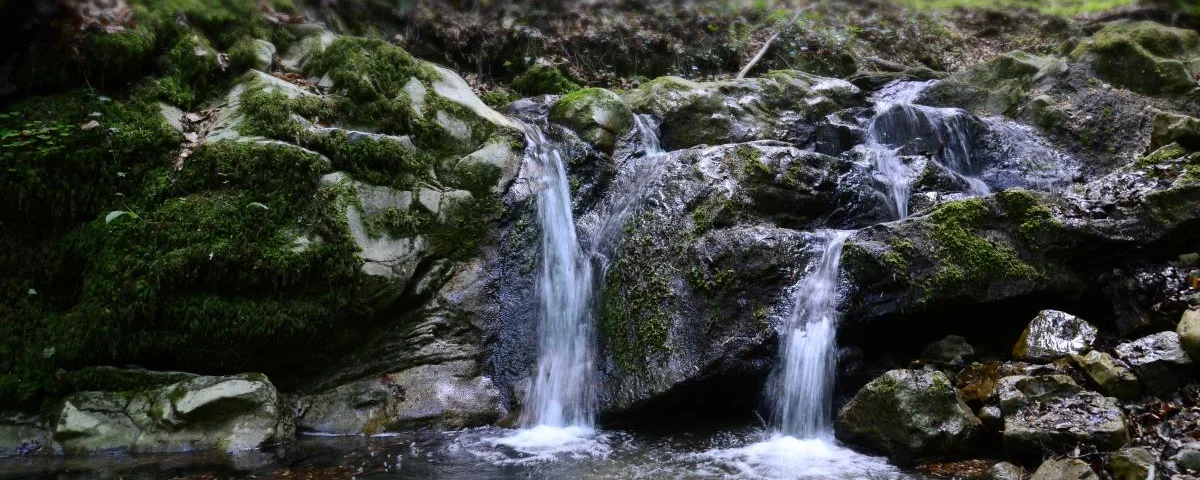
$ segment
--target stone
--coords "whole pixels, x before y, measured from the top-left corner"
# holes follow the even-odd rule
[[[1147,152],[1154,152],[1165,146],[1176,143],[1190,150],[1200,150],[1200,120],[1194,117],[1165,112],[1160,112],[1155,116],[1149,145]]]
[[[1189,381],[1194,371],[1192,360],[1183,350],[1180,344],[1180,336],[1174,332],[1163,332],[1119,345],[1114,350],[1118,357],[1127,363],[1141,381],[1146,390],[1152,394],[1165,397],[1170,395]]]
[[[1156,465],[1158,454],[1147,447],[1133,447],[1123,449],[1111,455],[1108,462],[1108,468],[1112,473],[1114,478],[1118,480],[1146,480],[1156,478]]]
[[[1090,348],[1095,340],[1098,330],[1089,323],[1077,317],[1064,312],[1053,310],[1044,310],[1033,319],[1022,334],[1013,350],[1013,357],[1021,359],[1051,360],[1083,352]]]
[[[993,466],[990,472],[991,478],[993,480],[1023,480],[1026,471],[1022,467],[1009,462],[999,462]]]
[[[325,392],[305,397],[298,401],[302,413],[297,420],[298,427],[304,431],[334,434],[370,434],[423,427],[456,428],[494,423],[502,417],[504,412],[500,405],[499,393],[488,377],[479,376],[472,361],[457,361],[439,365],[424,365],[403,371],[345,384]]]
[[[940,340],[931,343],[924,348],[921,355],[921,359],[950,363],[955,363],[960,364],[967,358],[975,354],[974,348],[967,342],[966,338],[956,335],[950,335]]]
[[[1170,458],[1181,471],[1195,473],[1200,471],[1200,443],[1189,443],[1180,447],[1178,451]]]
[[[1084,355],[1073,354],[1071,358],[1073,363],[1093,382],[1097,385],[1103,394],[1127,401],[1137,400],[1142,394],[1141,384],[1133,372],[1110,355],[1106,353],[1093,350]]]
[[[1182,316],[1177,326],[1176,332],[1179,337],[1180,345],[1188,355],[1194,363],[1200,360],[1200,310],[1196,309],[1188,309]]]
[[[290,411],[283,407],[278,393],[266,377],[259,374],[244,374],[230,377],[196,377],[171,385],[149,390],[118,392],[81,392],[67,396],[59,410],[53,433],[54,438],[68,455],[83,455],[107,452],[143,453],[209,450],[238,451],[256,449],[272,443],[290,441],[294,431],[289,417]]]
[[[1048,460],[1042,463],[1029,480],[1099,480],[1099,476],[1095,473],[1087,463],[1078,459],[1070,458],[1068,459],[1056,459]]]
[[[633,113],[620,96],[608,90],[599,88],[588,88],[573,92],[562,97],[550,109],[550,120],[562,124],[574,130],[582,139],[605,153],[612,154],[617,138],[629,131],[633,126],[634,120]]]
[[[254,39],[255,64],[251,68],[264,71],[270,71],[274,61],[274,58],[277,52],[275,45],[268,41],[261,39]]]
[[[1194,60],[1200,48],[1200,34],[1191,30],[1168,27],[1155,22],[1143,21],[1130,23],[1110,23],[1081,43],[1071,53],[1071,58],[1089,63],[1098,76],[1111,84],[1149,95],[1184,93],[1197,87]]]
[[[961,399],[947,377],[942,372],[918,370],[892,370],[873,380],[861,389],[838,415],[836,434],[839,439],[899,458],[942,455],[966,447],[981,427],[981,423]]]
[[[36,416],[18,413],[0,413],[0,458],[16,456],[55,454],[56,448],[50,433]]]
[[[1102,450],[1113,450],[1124,446],[1129,440],[1127,421],[1116,399],[1085,390],[1056,376],[1037,377],[1007,377],[1002,380],[1002,388],[1009,392],[1001,394],[1001,407],[1004,413],[1003,442],[1008,450],[1017,454],[1031,457],[1041,455],[1047,451],[1063,453],[1081,444],[1093,446]]]

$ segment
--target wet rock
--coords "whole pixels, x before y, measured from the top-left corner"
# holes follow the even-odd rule
[[[342,385],[326,392],[301,398],[297,402],[300,413],[296,426],[305,431],[335,434],[371,434],[424,427],[457,428],[494,423],[503,415],[499,394],[489,378],[479,375],[474,364],[465,360],[441,365],[424,365],[407,370]]]
[[[1039,455],[1046,451],[1065,452],[1079,444],[1090,445],[1103,450],[1112,450],[1125,445],[1129,440],[1126,419],[1116,400],[1081,388],[1068,377],[1059,375],[1031,377],[1005,377],[1000,384],[1000,406],[1004,413],[1004,426],[1003,437],[1005,448],[1020,455]]]
[[[925,360],[930,360],[948,363],[955,363],[960,364],[967,358],[975,354],[975,350],[967,341],[965,337],[954,335],[950,335],[940,340],[931,343],[925,347],[920,357]]]
[[[1108,463],[1108,468],[1117,480],[1143,480],[1156,478],[1156,464],[1158,455],[1150,449],[1145,447],[1126,448],[1112,454]]]
[[[972,363],[959,372],[956,378],[956,386],[960,391],[965,401],[983,401],[991,399],[996,396],[998,383],[1001,378],[1017,375],[1029,375],[1028,365],[1015,362],[1003,362],[993,361],[984,363]]]
[[[674,77],[664,77],[648,82],[626,95],[625,99],[635,112],[652,114],[661,121],[661,138],[665,149],[674,150],[700,145],[715,145],[746,142],[756,140],[781,140],[799,144],[808,143],[815,131],[815,123],[840,107],[848,106],[860,93],[858,88],[847,82],[794,71],[777,71],[760,78],[733,80],[709,83],[698,83]]]
[[[1091,347],[1096,338],[1098,330],[1088,322],[1064,312],[1052,310],[1044,310],[1033,319],[1022,334],[1013,350],[1013,356],[1022,359],[1050,360],[1084,352]]]
[[[53,433],[54,438],[68,455],[81,455],[105,452],[135,452],[140,453],[215,450],[236,451],[254,449],[273,443],[290,441],[294,432],[290,417],[290,410],[284,407],[275,388],[264,376],[257,374],[244,374],[230,377],[198,377],[154,390],[115,393],[109,392],[82,392],[67,396],[59,410]]]
[[[946,376],[937,371],[893,370],[865,385],[839,413],[836,432],[839,439],[896,457],[929,456],[942,455],[965,447],[980,428],[981,422],[962,401]]]
[[[1154,22],[1144,21],[1132,23],[1110,23],[1083,42],[1071,53],[1071,58],[1089,63],[1097,75],[1112,84],[1150,95],[1183,93],[1197,87],[1194,59],[1200,52],[1200,34],[1194,31],[1170,27]]]
[[[1161,397],[1169,396],[1191,379],[1194,369],[1191,359],[1181,348],[1179,335],[1174,332],[1163,332],[1123,344],[1115,348],[1116,355],[1128,364],[1140,380],[1148,392]]]
[[[993,466],[990,475],[992,480],[1023,480],[1025,473],[1024,468],[1009,462],[999,462]]]
[[[984,63],[972,67],[951,76],[922,95],[922,100],[935,105],[951,105],[990,115],[1011,114],[1021,104],[1024,97],[1034,86],[1066,71],[1068,66],[1061,58],[1032,55],[1022,51],[1015,51],[1000,55]]]
[[[0,413],[0,458],[18,456],[55,454],[56,447],[49,431],[36,416],[14,413]]]
[[[1099,476],[1095,473],[1087,463],[1081,460],[1072,458],[1066,459],[1048,460],[1042,463],[1039,467],[1033,474],[1030,480],[1099,480]]]
[[[1200,360],[1200,310],[1196,309],[1188,309],[1182,316],[1178,324],[1176,332],[1179,337],[1181,346],[1194,363]]]
[[[1127,401],[1135,400],[1141,396],[1141,386],[1136,376],[1130,370],[1107,353],[1096,351],[1091,351],[1084,355],[1072,354],[1071,359],[1087,377],[1095,383],[1103,394]]]
[[[588,88],[565,95],[554,104],[550,111],[550,119],[569,127],[578,133],[582,139],[604,152],[612,154],[617,139],[633,127],[633,114],[620,96],[608,90],[596,88]]]
[[[1188,280],[1188,269],[1170,265],[1157,265],[1126,269],[1116,269],[1109,276],[1105,292],[1112,300],[1119,332],[1124,337],[1143,335],[1176,328],[1180,317],[1188,308],[1188,296],[1194,292]],[[1177,149],[1177,145],[1165,147],[1159,151]],[[1167,157],[1177,158],[1176,153],[1166,152]]]

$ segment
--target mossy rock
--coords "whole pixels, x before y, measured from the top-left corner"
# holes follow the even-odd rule
[[[968,108],[981,113],[996,115],[1011,114],[1022,104],[1027,93],[1038,83],[1044,79],[1060,75],[1068,70],[1066,62],[1060,58],[1033,55],[1022,51],[1013,51],[998,56],[988,61],[951,76],[945,81],[935,85],[922,95],[922,100],[931,104]]]
[[[566,125],[576,131],[582,139],[604,152],[611,154],[618,138],[632,128],[634,119],[630,109],[618,95],[608,90],[596,88],[589,88],[576,91],[561,98],[551,107],[550,120]]]
[[[892,370],[873,380],[859,390],[838,415],[836,433],[838,438],[896,458],[906,459],[945,455],[967,448],[983,425],[963,401],[948,378],[942,372],[915,370]]]
[[[1189,91],[1197,87],[1196,74],[1196,60],[1200,55],[1200,34],[1194,31],[1164,26],[1153,22],[1138,22],[1134,23],[1115,23],[1106,26],[1079,45],[1071,54],[1072,59],[1088,62],[1101,78],[1115,85],[1149,95],[1175,95]]]
[[[522,95],[529,96],[552,94],[565,94],[578,90],[582,87],[568,78],[556,67],[551,65],[535,64],[511,82],[511,88]]]

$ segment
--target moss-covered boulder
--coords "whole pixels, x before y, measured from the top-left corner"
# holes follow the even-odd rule
[[[634,120],[631,110],[617,94],[605,89],[591,88],[576,91],[562,97],[551,107],[550,119],[574,130],[585,141],[606,153],[612,154],[617,138],[632,129]]]
[[[713,145],[762,140],[782,140],[800,144],[806,143],[815,133],[815,122],[836,110],[853,104],[860,96],[858,88],[845,81],[821,77],[797,71],[776,71],[759,78],[703,83],[698,83],[674,77],[664,77],[645,83],[624,96],[635,113],[649,113],[661,121],[661,137],[664,147],[671,150],[701,145]]]
[[[120,392],[80,392],[65,398],[58,413],[52,434],[67,455],[82,455],[105,452],[130,453],[183,452],[202,450],[238,451],[255,449],[273,443],[290,441],[294,434],[289,408],[283,404],[276,388],[263,376],[256,373],[228,377],[198,377],[157,389]]]
[[[835,431],[839,439],[897,458],[941,456],[969,448],[974,436],[980,431],[982,424],[960,397],[948,378],[942,372],[921,370],[892,370],[866,384],[839,413]]]
[[[1197,88],[1197,60],[1200,56],[1200,34],[1192,30],[1168,27],[1155,22],[1110,23],[1084,41],[1071,52],[1071,57],[1076,60],[1087,62],[1102,79],[1118,86],[1149,95],[1170,95],[1179,94]]]
[[[1147,152],[1153,152],[1168,145],[1175,143],[1192,151],[1200,150],[1200,120],[1194,117],[1166,112],[1161,112],[1154,118],[1153,129],[1151,133],[1150,142]]]
[[[980,114],[996,115],[1013,114],[1024,102],[1024,98],[1036,85],[1049,82],[1067,71],[1068,67],[1065,60],[1061,58],[1034,55],[1021,51],[1006,53],[952,75],[923,94],[923,100],[936,105],[950,105],[971,110]]]

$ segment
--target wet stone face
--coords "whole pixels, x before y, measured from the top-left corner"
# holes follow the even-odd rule
[[[1097,329],[1086,321],[1061,311],[1046,310],[1039,313],[1025,330],[1013,351],[1013,356],[1020,359],[1054,359],[1077,353],[1081,353],[1090,348],[1096,338]]]

